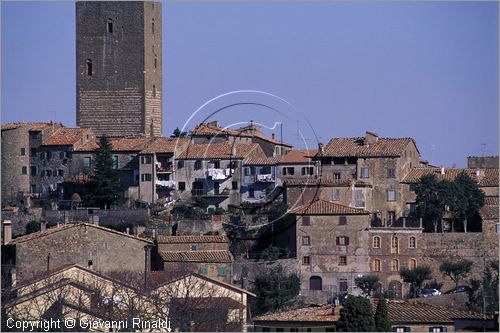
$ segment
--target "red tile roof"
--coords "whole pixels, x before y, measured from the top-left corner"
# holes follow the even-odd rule
[[[368,145],[364,144],[366,138],[360,137],[353,138],[332,138],[320,154],[327,157],[397,157],[402,155],[407,146],[411,143],[415,144],[415,141],[411,138],[378,138],[375,143]]]
[[[29,130],[38,131],[36,130],[41,130],[49,126],[51,126],[54,124],[51,122],[16,122],[14,123],[9,123],[1,125],[1,130],[7,130],[14,129],[26,126],[30,127],[29,128]]]
[[[141,151],[147,147],[151,143],[155,140],[155,138],[145,137],[108,137],[109,140],[112,146],[112,151],[128,151],[137,152]],[[100,138],[96,138],[81,147],[76,150],[78,151],[92,151],[97,150]]]
[[[311,306],[298,309],[272,313],[269,313],[254,317],[253,320],[257,322],[269,321],[288,322],[333,322],[338,321],[340,317],[340,313],[339,308],[334,307],[331,305],[322,305],[320,306]]]
[[[78,142],[81,138],[87,139],[86,137],[88,134],[89,139],[94,137],[92,130],[89,128],[66,128],[64,127],[59,129],[51,136],[43,140],[42,145],[48,146],[61,145],[72,145]]]
[[[353,182],[356,187],[367,187],[365,186],[371,187],[371,184],[359,180],[345,179],[321,178],[315,178],[311,177],[303,178],[287,178],[285,176],[283,181],[284,185],[289,187],[296,186],[326,186],[347,187],[352,186]]]
[[[493,196],[487,196],[486,198],[485,196],[485,201],[484,205],[487,206],[499,206],[499,197],[497,196],[491,197]]]
[[[464,171],[473,179],[477,181],[480,187],[499,187],[499,169],[484,169],[480,170],[464,168],[444,168],[444,174],[442,174],[440,168],[421,167],[419,168],[414,168],[406,175],[402,181],[404,183],[417,183],[423,175],[433,174],[440,180],[452,180],[456,178],[460,173]],[[479,175],[476,173],[479,171]]]
[[[281,157],[279,164],[311,164],[312,160],[312,158],[316,155],[318,151],[316,150],[293,150],[286,154],[287,155]]]
[[[300,215],[369,215],[370,213],[363,209],[355,208],[343,205],[338,204],[333,202],[318,199],[297,208],[293,210],[293,213]]]
[[[134,236],[101,226],[85,223],[73,223],[71,224],[62,224],[56,227],[49,228],[44,231],[40,231],[19,237],[13,239],[9,244],[18,244],[30,241],[36,239],[44,237],[61,231],[70,229],[84,226],[93,228],[112,233],[117,235],[131,238],[135,239],[149,243],[153,243],[151,240]]]
[[[157,243],[161,244],[166,243],[170,244],[177,243],[227,243],[228,241],[227,237],[223,235],[194,235],[172,236],[166,236],[160,235],[156,237]]]
[[[481,314],[467,311],[456,310],[424,303],[414,302],[416,303],[403,302],[387,302],[390,321],[392,325],[398,324],[411,323],[415,324],[418,323],[447,323],[452,324],[455,319],[481,319],[483,318]]]
[[[166,262],[192,262],[215,263],[228,263],[232,262],[232,257],[230,251],[226,250],[202,250],[198,251],[159,251],[159,254],[162,260]]]
[[[277,165],[277,164],[280,159],[280,157],[269,157],[255,156],[251,155],[246,158],[245,157],[244,164],[247,165]]]
[[[258,156],[265,157],[265,155],[261,147],[257,144],[232,144],[228,142],[223,142],[225,143],[198,144],[189,145],[184,152],[179,155],[178,159],[228,159],[233,158],[242,159],[251,156],[256,159]]]
[[[158,137],[148,144],[145,149],[140,152],[141,154],[162,153],[173,153],[182,147],[191,140],[188,138],[174,138]]]

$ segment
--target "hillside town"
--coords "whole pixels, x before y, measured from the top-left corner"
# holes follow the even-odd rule
[[[1,125],[2,279],[2,331],[47,331],[46,327],[64,331],[253,331],[258,332],[365,331],[426,332],[467,331],[498,331],[499,191],[499,156],[464,156],[467,168],[434,166],[421,154],[416,139],[409,137],[388,137],[370,130],[342,138],[331,132],[328,139],[305,149],[292,146],[276,133],[267,132],[256,119],[246,119],[246,125],[228,126],[223,119],[211,119],[169,134],[163,133],[162,73],[162,2],[143,1],[125,2],[76,1],[76,102],[76,128],[52,121],[6,123]]]

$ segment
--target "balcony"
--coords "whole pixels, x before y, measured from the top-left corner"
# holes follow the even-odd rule
[[[224,198],[229,196],[230,195],[230,191],[229,189],[225,189],[222,191],[214,190],[213,193],[208,192],[204,192],[206,191],[202,189],[193,189],[191,192],[192,196],[196,196],[210,198]]]
[[[156,165],[156,172],[159,173],[172,173],[173,171],[173,164],[170,162],[157,162]]]

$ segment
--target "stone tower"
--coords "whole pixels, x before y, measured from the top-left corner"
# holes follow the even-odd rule
[[[92,128],[97,135],[135,135],[162,136],[162,14],[161,3],[152,1],[76,1],[76,30],[77,126]]]

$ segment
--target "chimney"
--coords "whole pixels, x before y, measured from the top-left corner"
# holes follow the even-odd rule
[[[144,288],[146,291],[149,287],[149,278],[151,270],[151,251],[154,246],[151,244],[146,244],[144,247],[145,252],[144,281]]]
[[[272,133],[272,138],[274,141],[275,137],[275,133]]]
[[[445,175],[445,169],[443,166],[441,169],[441,175]]]
[[[323,147],[324,149],[323,143],[318,143],[318,150],[320,154],[323,154],[324,150]]]
[[[130,229],[128,226],[126,229],[126,234],[130,234]]]
[[[3,243],[6,244],[10,243],[10,242],[12,239],[12,224],[10,220],[4,220],[3,223]]]
[[[366,131],[365,139],[364,141],[364,145],[368,147],[372,144],[376,143],[378,140],[378,136],[376,133],[368,131]]]

